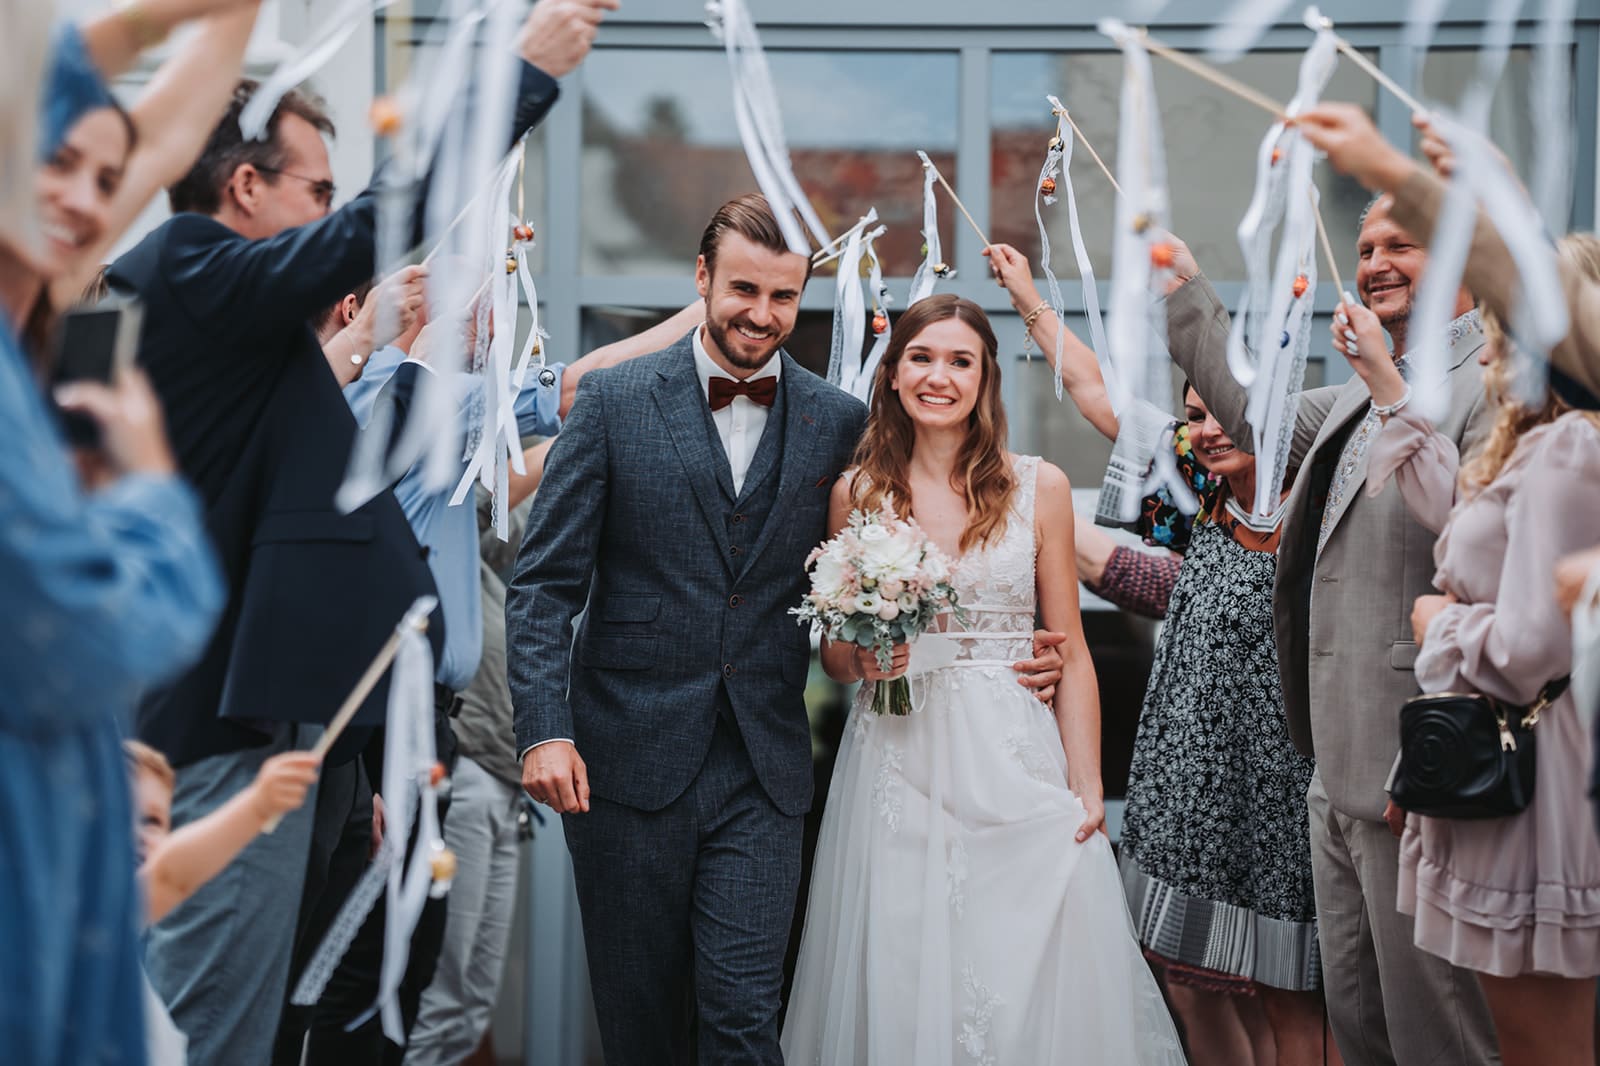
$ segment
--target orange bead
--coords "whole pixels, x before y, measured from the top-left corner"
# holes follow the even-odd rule
[[[1280,147],[1276,147],[1272,150],[1271,157],[1271,164],[1274,165],[1278,164],[1282,159],[1284,155],[1284,150]]]
[[[880,311],[873,316],[871,324],[872,331],[876,335],[881,335],[888,329],[889,323],[888,316]]]
[[[374,99],[369,112],[369,121],[375,132],[381,136],[390,136],[399,131],[403,121],[401,111],[391,96],[384,95]]]
[[[446,775],[445,766],[440,762],[435,762],[432,767],[430,773],[430,786],[437,787]]]
[[[1172,245],[1165,242],[1157,242],[1152,244],[1150,249],[1151,263],[1157,269],[1170,269],[1175,261],[1175,251]]]
[[[1040,184],[1040,192],[1046,196],[1051,196],[1055,194],[1057,187],[1056,181],[1050,177],[1045,177]]]
[[[1297,276],[1294,280],[1292,288],[1294,297],[1298,299],[1305,294],[1309,286],[1308,278],[1303,274]]]
[[[533,241],[535,232],[532,226],[526,223],[520,223],[513,228],[513,234],[516,240],[523,241]]]

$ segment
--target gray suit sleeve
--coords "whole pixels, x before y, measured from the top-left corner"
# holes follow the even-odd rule
[[[1200,274],[1167,297],[1169,353],[1238,448],[1254,454],[1253,430],[1247,418],[1248,391],[1237,382],[1227,364],[1227,346],[1231,317],[1206,278]],[[1289,469],[1301,466],[1339,393],[1340,386],[1326,386],[1301,393],[1290,451]]]
[[[590,375],[581,382],[572,408],[547,458],[545,476],[537,492],[506,599],[508,681],[513,700],[516,747],[519,752],[547,740],[575,736],[568,687],[573,638],[572,621],[584,607],[597,558],[608,493],[608,446],[600,375]]]

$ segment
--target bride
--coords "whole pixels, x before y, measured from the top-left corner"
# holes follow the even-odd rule
[[[840,530],[852,508],[874,509],[889,497],[916,520],[951,559],[966,619],[897,649],[887,674],[868,650],[824,641],[821,660],[830,677],[845,683],[910,676],[915,710],[906,717],[877,716],[865,685],[850,712],[821,828],[809,907],[781,1048],[790,1066],[932,1066],[946,1064],[1182,1064],[1183,1057],[1162,997],[1137,946],[1104,824],[1097,687],[1079,616],[1070,485],[1061,470],[1034,457],[1009,454],[994,334],[978,305],[948,294],[916,302],[900,317],[875,378],[870,414],[854,467],[834,486],[829,533]],[[1046,627],[1068,635],[1054,713],[1016,684],[1010,664],[1030,651],[1036,607]]]

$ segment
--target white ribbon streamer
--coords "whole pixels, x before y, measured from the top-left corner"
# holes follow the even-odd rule
[[[1577,5],[1576,0],[1546,0],[1539,28],[1532,92],[1532,110],[1534,150],[1532,178],[1533,198],[1550,232],[1563,233],[1569,225],[1572,202],[1572,143],[1571,51],[1574,41],[1573,23]]]
[[[938,223],[937,201],[935,187],[937,175],[932,163],[924,151],[918,150],[917,154],[922,163],[924,180],[922,233],[925,251],[924,258],[914,274],[908,299],[908,307],[932,293],[939,276],[936,267],[943,262]]]
[[[709,27],[724,43],[732,79],[735,117],[745,151],[756,180],[781,228],[791,252],[810,256],[812,247],[805,233],[808,228],[819,246],[828,246],[830,238],[793,173],[776,94],[756,28],[743,0],[711,0],[706,5]],[[797,212],[806,228],[796,221]]]
[[[1293,0],[1238,0],[1215,24],[1205,39],[1205,49],[1212,59],[1224,62],[1234,61],[1253,48],[1280,17]]]
[[[885,326],[882,332],[877,334],[864,362],[857,380],[857,386],[851,393],[864,403],[869,403],[876,374],[891,337],[892,327],[889,322],[888,309],[891,298],[883,278],[883,269],[876,247],[876,239],[885,232],[885,227],[879,227],[864,237],[865,253],[869,261],[868,289],[875,295],[876,312],[883,315]]]
[[[1041,244],[1040,266],[1046,278],[1051,305],[1057,317],[1057,334],[1055,358],[1055,390],[1058,401],[1062,399],[1064,388],[1063,362],[1066,332],[1065,306],[1059,284],[1050,264],[1051,248],[1039,201],[1051,205],[1058,197],[1042,193],[1045,179],[1059,177],[1057,192],[1065,195],[1072,245],[1081,283],[1085,315],[1090,330],[1091,342],[1114,412],[1120,390],[1112,386],[1115,373],[1103,324],[1096,279],[1083,236],[1070,169],[1075,143],[1075,131],[1068,120],[1065,107],[1057,97],[1050,95],[1046,97],[1057,119],[1056,138],[1058,145],[1049,149],[1036,186],[1035,213]]]
[[[876,210],[872,208],[862,221],[848,232],[838,259],[827,380],[850,392],[861,367],[860,351],[865,323],[865,307],[861,289],[860,266],[863,251],[862,238],[864,225],[876,220]]]
[[[1237,313],[1232,318],[1227,349],[1229,367],[1240,384],[1250,391],[1245,414],[1252,427],[1257,467],[1256,499],[1250,504],[1257,517],[1267,518],[1277,510],[1309,348],[1317,270],[1317,194],[1312,177],[1316,151],[1291,123],[1273,122],[1258,148],[1256,187],[1250,205],[1237,230],[1248,278]],[[1339,40],[1314,6],[1305,12],[1306,22],[1318,35],[1301,61],[1297,92],[1285,109],[1290,119],[1317,103],[1337,64]]]
[[[394,0],[348,0],[314,37],[298,51],[280,64],[258,88],[239,115],[239,128],[245,141],[257,139],[265,135],[270,118],[284,95],[321,69],[339,52],[354,33],[378,12],[389,6]]]
[[[1169,206],[1159,110],[1149,56],[1141,36],[1117,20],[1105,19],[1098,28],[1118,44],[1124,56],[1118,155],[1118,184],[1124,193],[1117,199],[1107,336],[1115,376],[1106,382],[1113,406],[1119,413],[1119,430],[1097,503],[1096,523],[1122,525],[1136,520],[1143,495],[1165,485],[1177,507],[1191,514],[1199,505],[1176,469],[1170,446],[1171,373],[1166,346],[1164,288],[1168,270],[1153,263],[1157,243],[1166,239]]]

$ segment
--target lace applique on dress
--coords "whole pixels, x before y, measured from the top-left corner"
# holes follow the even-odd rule
[[[902,800],[899,793],[900,777],[904,756],[902,750],[891,744],[884,744],[871,795],[873,805],[891,832],[899,832],[902,809]]]
[[[1002,741],[1002,748],[1014,758],[1028,775],[1038,781],[1047,782],[1052,780],[1054,767],[1048,758],[1031,739],[1017,733],[1010,733]]]
[[[987,1042],[993,1011],[1001,1002],[1001,998],[993,993],[989,987],[977,980],[975,969],[971,964],[967,964],[962,971],[963,988],[969,1000],[965,1013],[967,1020],[963,1024],[958,1040],[969,1057],[981,1066],[996,1066],[998,1060],[993,1052],[988,1049]]]
[[[964,886],[969,873],[968,854],[964,843],[958,838],[951,843],[946,870],[948,902],[958,920],[964,917],[965,905]]]

